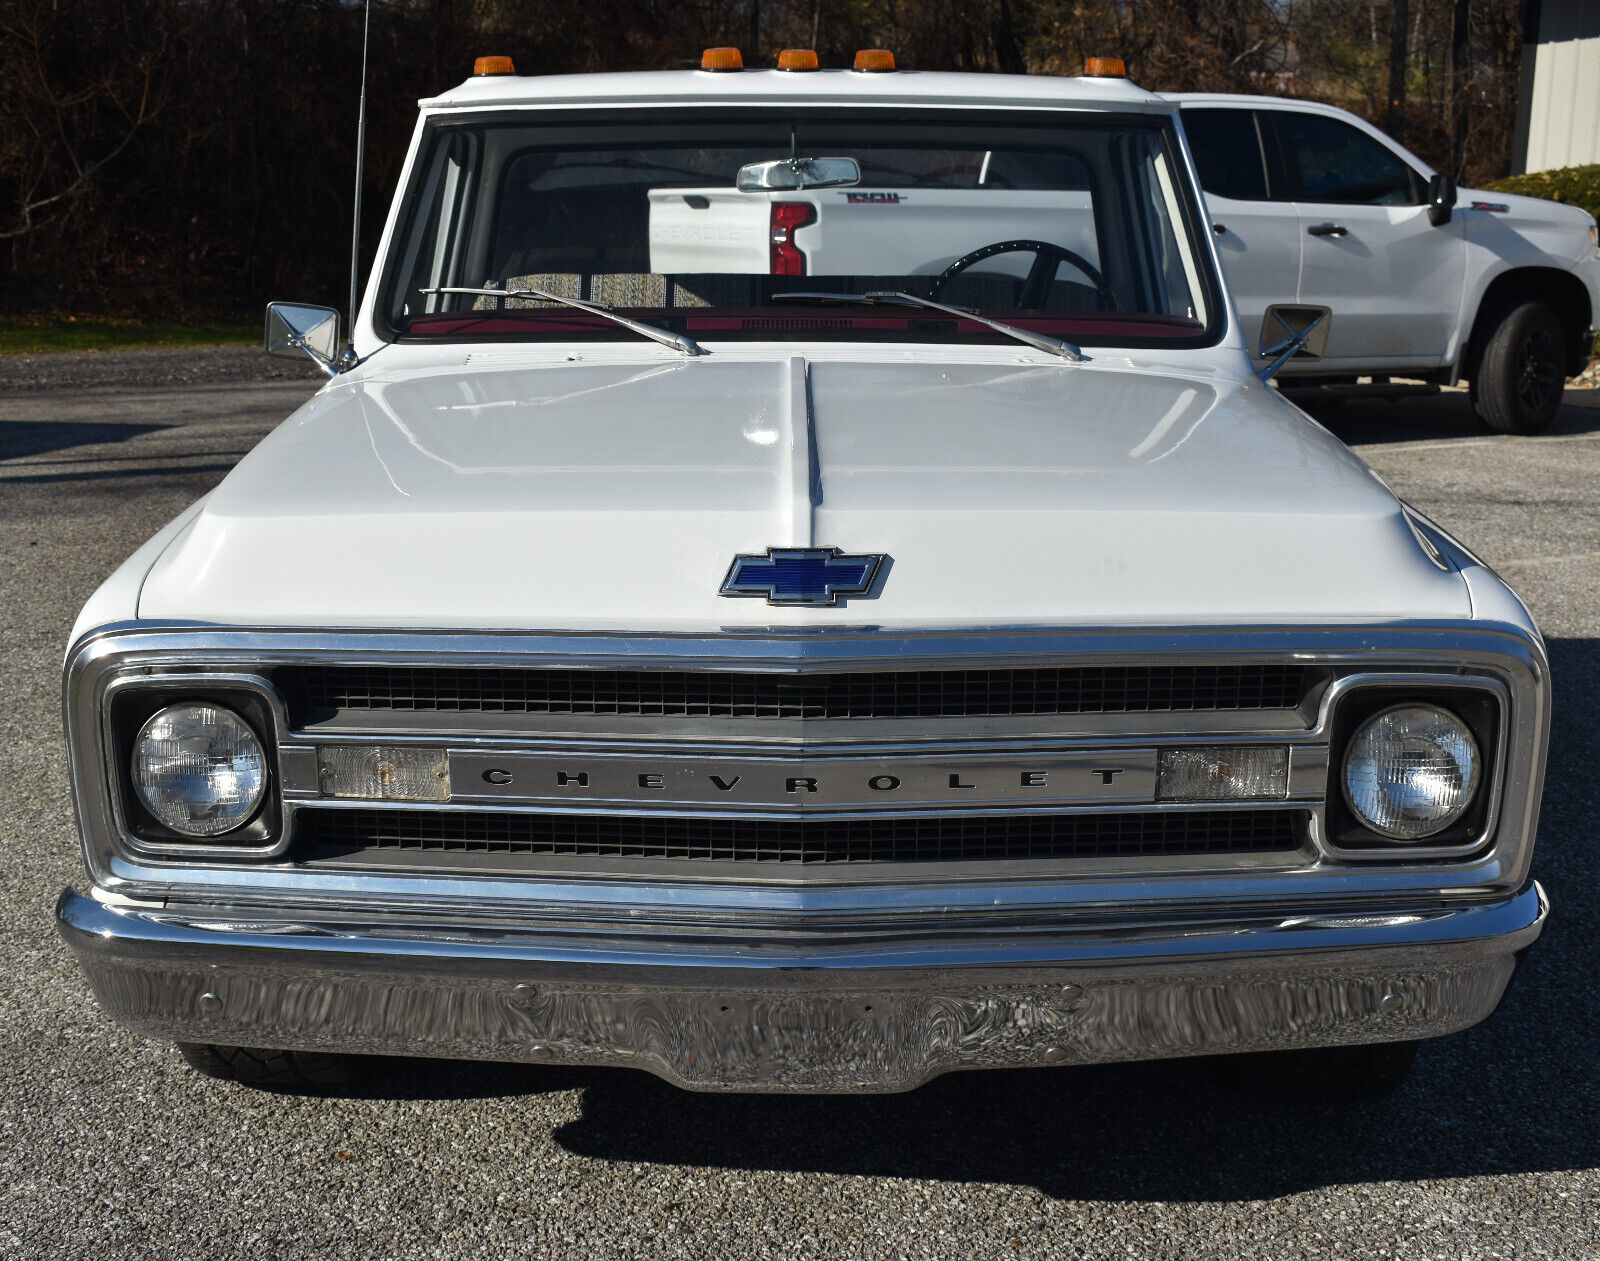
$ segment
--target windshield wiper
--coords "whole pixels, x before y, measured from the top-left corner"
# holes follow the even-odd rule
[[[434,294],[485,296],[504,298],[538,298],[597,315],[689,356],[703,355],[707,353],[699,343],[684,335],[672,333],[618,314],[604,306],[582,300],[562,296],[537,288],[502,289],[487,287],[433,287],[420,289],[421,293]]]
[[[872,306],[881,305],[913,306],[942,312],[975,321],[1014,339],[1072,362],[1084,362],[1085,357],[1080,348],[1064,340],[1029,330],[984,316],[973,309],[949,305],[901,291],[869,291],[863,294],[815,292],[789,292],[772,295],[771,302],[798,301]]]

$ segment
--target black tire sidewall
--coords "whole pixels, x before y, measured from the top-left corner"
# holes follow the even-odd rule
[[[1540,331],[1548,331],[1558,351],[1564,341],[1564,330],[1556,313],[1548,304],[1530,299],[1501,309],[1486,340],[1472,384],[1471,397],[1478,415],[1490,429],[1503,433],[1530,435],[1546,431],[1561,406],[1562,391],[1558,388],[1550,405],[1535,412],[1522,401],[1517,383],[1526,341]],[[1564,376],[1564,363],[1557,366]]]
[[[334,1053],[270,1050],[211,1044],[177,1043],[178,1048],[188,1065],[207,1076],[253,1087],[314,1092],[351,1084],[358,1075],[356,1057]]]

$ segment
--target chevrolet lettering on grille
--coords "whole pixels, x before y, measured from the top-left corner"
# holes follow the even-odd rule
[[[638,756],[573,757],[554,754],[452,753],[449,764],[453,799],[605,806],[755,807],[784,811],[901,808],[931,803],[950,808],[1022,803],[1044,806],[1089,802],[1142,802],[1155,798],[1156,751],[1152,748],[1097,753],[1090,751],[1036,755],[938,756],[868,759],[852,757],[703,759]]]

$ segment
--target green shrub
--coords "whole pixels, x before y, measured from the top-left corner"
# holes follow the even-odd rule
[[[1511,176],[1486,185],[1486,189],[1551,200],[1580,207],[1600,219],[1600,163]]]

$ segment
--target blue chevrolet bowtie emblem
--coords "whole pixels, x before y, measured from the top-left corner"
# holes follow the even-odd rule
[[[742,554],[735,557],[719,593],[724,596],[763,597],[772,605],[834,606],[840,596],[868,594],[886,557],[882,554],[843,555],[837,548],[769,548],[764,555]]]

